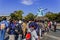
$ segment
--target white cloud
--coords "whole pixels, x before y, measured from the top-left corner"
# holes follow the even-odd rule
[[[27,5],[32,5],[33,3],[33,1],[31,0],[22,0],[22,2],[20,3]]]

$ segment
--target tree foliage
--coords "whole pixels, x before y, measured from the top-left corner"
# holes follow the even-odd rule
[[[28,15],[24,16],[26,17],[22,16],[24,13],[22,10],[17,10],[19,11],[15,11],[9,15],[12,17],[10,18],[20,20],[24,17],[24,19],[27,20],[33,19],[38,15],[34,15],[33,13],[28,13]],[[45,16],[45,18],[46,16],[49,20],[54,21],[60,22],[60,11],[59,13],[47,12]],[[1,19],[1,18],[0,17],[0,19]]]
[[[24,17],[26,21],[27,20],[34,19],[36,17],[33,13],[29,13],[28,15]]]
[[[15,11],[9,15],[12,17],[10,18],[14,19],[21,20],[23,16],[22,15],[24,12],[21,10],[17,11]]]
[[[56,21],[60,22],[60,11],[57,15]]]
[[[45,16],[49,18],[51,21],[55,21],[60,22],[60,13],[59,13],[47,12]]]

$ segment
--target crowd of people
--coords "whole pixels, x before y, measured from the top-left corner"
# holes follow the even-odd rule
[[[10,19],[8,22],[4,16],[3,20],[0,21],[0,40],[5,40],[5,34],[7,33],[9,36],[8,40],[40,40],[40,37],[44,37],[43,36],[45,32],[49,32],[52,28],[53,25],[54,27],[53,28],[55,33],[56,29],[56,22],[54,21],[55,22],[49,21],[43,21],[31,19],[27,21],[28,20],[24,20],[20,21],[22,20],[18,21],[20,20]]]

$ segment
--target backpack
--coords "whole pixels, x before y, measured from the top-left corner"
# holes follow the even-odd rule
[[[0,26],[1,31],[2,30],[6,28],[5,23],[1,23]]]
[[[15,34],[15,24],[11,23],[9,23],[9,29],[8,34]]]
[[[50,21],[49,23],[48,21],[48,27],[52,26],[51,25]]]
[[[48,25],[48,24],[46,22],[44,25],[46,29]]]
[[[14,33],[16,34],[23,34],[23,32],[20,24],[16,24],[15,30],[16,30],[18,31]]]
[[[26,40],[31,40],[31,33],[29,31],[26,35]]]

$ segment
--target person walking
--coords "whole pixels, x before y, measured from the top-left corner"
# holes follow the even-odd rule
[[[23,38],[24,40],[27,32],[27,21],[25,20],[23,20],[22,26],[23,36],[22,34]]]
[[[11,19],[13,20],[10,20],[10,21],[7,31],[9,35],[9,40],[15,40],[15,28],[16,24],[15,20]]]
[[[32,25],[30,31],[31,29],[31,40],[38,40],[39,39],[36,31],[34,25]]]
[[[28,28],[31,29],[32,25],[34,25],[34,29],[36,32],[36,34],[40,40],[39,30],[39,26],[37,22],[35,21],[33,20],[35,19],[31,19],[29,22]]]
[[[7,27],[8,29],[8,25],[9,23],[7,21],[6,17],[3,17],[3,19],[0,23],[0,40],[4,40],[6,31]]]
[[[51,29],[51,23],[52,22],[48,21],[48,31],[52,30]]]
[[[22,40],[22,37],[23,33],[22,28],[20,22],[19,24],[17,20],[15,21],[17,21],[15,29],[15,35],[18,37],[14,39],[18,40]]]
[[[56,32],[56,28],[57,24],[55,20],[53,23],[54,28],[54,32]]]

